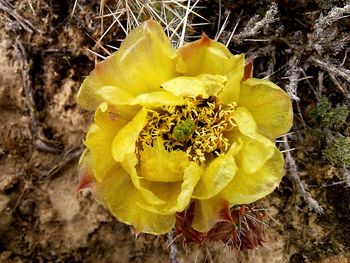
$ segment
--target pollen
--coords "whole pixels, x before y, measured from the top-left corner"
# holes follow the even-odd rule
[[[226,135],[237,126],[234,121],[232,116],[237,104],[235,103],[224,105],[219,102],[216,97],[209,97],[208,99],[198,98],[186,98],[186,104],[179,106],[163,106],[156,110],[149,110],[147,118],[147,123],[141,132],[136,144],[136,151],[138,155],[145,144],[152,146],[158,136],[163,139],[165,149],[169,151],[181,150],[187,153],[189,159],[198,163],[202,163],[206,160],[223,154],[228,151],[230,144],[229,140]]]

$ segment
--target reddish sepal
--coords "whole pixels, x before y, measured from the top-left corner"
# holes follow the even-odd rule
[[[231,208],[225,203],[219,215],[219,222],[215,224],[213,228],[206,233],[202,233],[197,231],[191,227],[194,216],[194,202],[189,207],[189,208],[182,212],[177,214],[176,227],[176,234],[183,236],[185,242],[192,242],[202,244],[209,242],[221,241],[232,249],[240,250],[241,251],[247,249],[253,249],[259,246],[262,246],[263,241],[264,223],[263,225],[264,214],[256,209],[255,207],[243,206]]]
[[[248,59],[246,65],[245,63],[244,72],[243,81],[248,79],[251,78],[252,78],[253,74],[253,65],[254,57]]]
[[[92,174],[91,170],[87,169],[83,169],[80,173],[81,173],[79,177],[79,185],[77,189],[77,191],[80,191],[86,189],[91,189],[93,184],[95,181],[95,180]]]

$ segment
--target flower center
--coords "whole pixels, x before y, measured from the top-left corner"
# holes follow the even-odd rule
[[[164,146],[167,151],[174,151],[178,150],[185,151],[191,160],[201,163],[210,157],[222,155],[228,150],[230,145],[229,140],[226,135],[230,131],[236,126],[232,116],[236,106],[236,103],[225,105],[219,103],[216,97],[210,97],[206,99],[198,97],[194,99],[187,97],[185,105],[177,106],[164,106],[157,110],[149,110],[147,123],[141,132],[137,142],[137,154],[143,149],[142,145],[146,144],[152,146],[157,138],[160,137],[164,140]]]

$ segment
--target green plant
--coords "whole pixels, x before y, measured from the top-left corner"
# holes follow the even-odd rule
[[[339,128],[345,123],[347,118],[349,114],[349,110],[346,104],[338,104],[333,108],[331,103],[326,96],[321,96],[319,103],[313,108],[309,112],[310,116],[315,123],[315,128],[329,129],[330,128]]]
[[[330,162],[335,165],[340,166],[346,167],[350,166],[350,137],[346,137],[339,134],[337,134],[333,139],[331,145],[326,149],[322,152],[323,156],[324,159]]]

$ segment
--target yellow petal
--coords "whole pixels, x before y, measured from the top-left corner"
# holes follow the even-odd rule
[[[134,226],[137,232],[143,232],[158,235],[167,233],[171,230],[175,223],[175,214],[169,215],[161,215],[147,211],[137,206],[137,203],[144,200],[141,194],[134,186],[128,174],[120,166],[116,166],[100,184],[99,189],[104,199],[105,203],[114,216],[120,221]]]
[[[231,148],[230,149],[235,145],[235,150],[233,154],[234,156],[239,152],[242,147],[242,135],[236,127],[232,129],[232,130],[224,132],[223,134],[225,138],[227,138],[230,144],[231,144]]]
[[[183,178],[183,182],[162,183],[158,182],[154,182],[150,183],[148,189],[161,199],[166,201],[166,203],[162,205],[150,205],[149,203],[143,202],[138,203],[139,206],[149,211],[161,214],[167,215],[182,211],[189,205],[194,188],[198,182],[203,173],[203,169],[204,168],[193,162],[191,162],[184,170]]]
[[[112,86],[106,86],[96,91],[96,94],[100,95],[104,104],[108,105],[109,110],[110,110],[123,118],[131,120],[140,109],[140,106],[133,105],[125,103],[116,103],[114,102],[123,101],[128,101],[134,97],[131,94],[124,90],[120,88]]]
[[[243,78],[244,74],[245,59],[243,54],[241,54],[236,61],[236,62],[232,67],[232,71],[227,74],[228,81],[227,82],[224,88],[220,94],[219,95],[219,99],[222,103],[227,104],[229,104],[233,102],[238,102],[241,86],[241,82]]]
[[[163,106],[165,105],[170,106],[174,106],[181,105],[185,104],[185,100],[182,98],[175,95],[170,92],[166,91],[153,91],[155,92],[146,93],[139,95],[135,98],[134,103],[136,105],[140,105],[145,107],[152,108]]]
[[[227,154],[219,156],[213,160],[205,170],[205,171],[194,191],[193,198],[200,199],[208,199],[218,194],[234,177],[237,169],[232,151],[231,149]]]
[[[105,101],[110,105],[128,105],[134,98],[134,96],[129,92],[125,89],[115,86],[103,86],[98,91],[97,89],[96,94],[100,95],[103,99]]]
[[[200,95],[204,98],[208,98],[208,94],[206,93],[204,83],[199,79],[195,77],[183,76],[179,77],[177,77],[170,80],[166,82],[161,84],[161,86],[164,90],[169,91],[175,95],[178,96],[195,97]]]
[[[240,94],[239,102],[239,106],[243,106],[247,108],[252,115],[258,127],[259,132],[260,132],[272,139],[273,139],[289,131],[292,125],[293,120],[292,103],[290,98],[281,88],[269,81],[260,79],[250,78],[243,82]]]
[[[252,203],[261,198],[269,194],[278,186],[283,175],[284,160],[282,155],[276,147],[275,150],[274,155],[266,162],[264,166],[254,173],[252,174],[245,173],[242,169],[238,169],[236,176],[220,194],[223,197],[230,202],[231,205],[246,204]]]
[[[201,74],[195,77],[183,76],[174,78],[160,85],[164,90],[169,91],[173,94],[177,96],[195,97],[200,96],[203,98],[207,98],[210,96],[215,96],[221,91],[222,91],[227,80],[225,76],[220,75],[206,74]]]
[[[93,173],[95,178],[99,182],[103,179],[106,173],[109,169],[115,165],[111,150],[111,146],[114,138],[118,132],[118,131],[122,129],[127,122],[126,120],[119,118],[115,119],[110,117],[108,110],[104,106],[106,105],[101,105],[96,111],[94,120],[96,121],[91,125],[89,129],[84,143],[89,150],[92,157],[93,163]]]
[[[242,107],[238,107],[232,116],[236,123],[240,132],[246,136],[251,138],[255,138],[257,135],[257,126],[252,115],[246,108]]]
[[[122,128],[115,137],[112,144],[112,154],[116,162],[122,162],[127,154],[134,153],[136,146],[136,141],[141,131],[146,124],[147,116],[147,110],[144,108],[138,112],[135,117]]]
[[[84,149],[83,153],[82,154],[79,159],[78,164],[78,170],[84,170],[90,168],[93,164],[93,160],[91,154],[91,153],[88,149]]]
[[[181,56],[176,67],[176,70],[181,73],[188,76],[195,76],[203,73],[212,74],[219,74],[224,75],[229,72],[234,70],[234,66],[237,64],[237,60],[240,60],[241,55],[234,56],[230,52],[224,45],[208,38],[204,33],[200,40],[199,40],[186,44],[178,49]]]
[[[149,20],[129,33],[125,40],[121,44],[120,50],[102,62],[98,63],[95,68],[84,81],[78,93],[77,98],[78,103],[85,109],[92,110],[96,108],[103,100],[101,96],[95,92],[105,86],[116,86],[131,93],[134,96],[144,93],[160,90],[160,84],[176,76],[175,63],[177,59],[177,53],[175,49],[171,47],[171,43],[163,31],[162,27],[155,21]]]
[[[254,173],[260,169],[271,157],[275,151],[275,144],[265,137],[261,135],[257,135],[256,139],[252,139],[247,137],[242,136],[242,148],[236,157],[237,165],[240,167],[239,170],[243,170],[247,173]]]
[[[143,150],[141,153],[141,173],[144,178],[149,181],[156,182],[177,182],[183,180],[184,172],[185,169],[190,163],[186,153],[181,151],[175,151],[169,152],[164,148],[162,139],[158,138],[154,146],[153,147],[146,145],[143,146]]]
[[[233,112],[233,117],[238,126],[239,131],[245,136],[241,136],[242,144],[242,148],[237,156],[237,160],[239,160],[239,164],[245,172],[249,173],[253,173],[262,167],[269,158],[273,155],[275,150],[275,146],[273,142],[269,139],[265,137],[257,132],[257,127],[252,115],[246,108],[242,107],[238,107],[234,113]]]
[[[226,201],[219,196],[216,196],[212,198],[207,200],[195,200],[194,209],[194,216],[192,224],[192,227],[196,230],[200,232],[205,233],[207,232],[218,222],[219,218],[219,214],[226,202]]]
[[[142,195],[147,203],[154,205],[162,205],[166,203],[165,200],[164,200],[160,198],[154,193],[149,189],[151,182],[147,181],[144,177],[139,176],[138,172],[136,168],[138,164],[138,160],[135,153],[130,153],[126,155],[125,154],[125,158],[121,164],[123,168],[129,175],[134,186]]]
[[[219,92],[221,92],[224,88],[224,86],[227,81],[227,77],[226,76],[215,74],[217,75],[211,74],[201,74],[196,77],[198,78],[203,82],[205,89],[206,94],[209,96],[217,96]]]
[[[161,106],[166,105],[172,106],[183,105],[184,103],[184,99],[174,95],[170,92],[166,91],[156,91],[148,93],[141,94],[135,97],[131,94],[123,89],[113,86],[105,86],[96,92],[96,94],[99,94],[109,105],[113,105],[117,107],[123,105],[128,106],[126,105],[133,106],[140,105],[146,107],[152,108]]]

